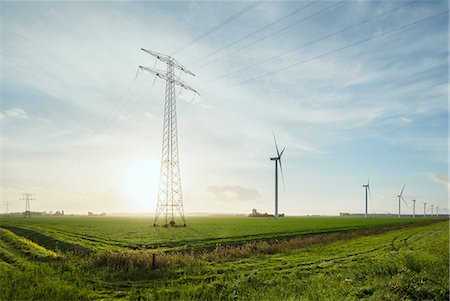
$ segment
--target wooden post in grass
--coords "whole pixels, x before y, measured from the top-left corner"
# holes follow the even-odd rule
[[[156,254],[153,253],[152,256],[152,268],[153,270],[156,269]]]

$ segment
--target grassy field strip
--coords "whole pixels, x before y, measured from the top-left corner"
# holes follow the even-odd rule
[[[7,244],[2,238],[0,241],[0,258],[8,267],[9,268],[30,269],[32,267],[32,263],[30,261],[28,256],[21,251],[17,249],[13,246],[9,244]]]
[[[218,218],[202,217],[190,217],[188,227],[174,228],[151,227],[151,218],[88,217],[37,217],[32,219],[12,218],[0,222],[0,226],[4,224],[10,226],[24,227],[47,233],[72,243],[94,248],[111,246],[112,247],[135,249],[151,249],[158,248],[182,250],[188,248],[200,249],[213,247],[217,244],[225,244],[229,245],[240,244],[248,241],[274,239],[286,239],[293,236],[376,227],[389,226],[404,224],[418,223],[427,220],[406,218],[399,219],[385,218],[370,219],[348,218],[287,218],[276,221],[264,218],[259,219],[243,217],[222,217]]]
[[[390,232],[370,236],[361,238],[356,238],[349,241],[348,245],[341,240],[330,245],[320,246],[313,246],[300,249],[295,249],[273,255],[258,255],[248,258],[224,261],[226,266],[232,261],[232,266],[228,268],[221,267],[218,274],[210,277],[216,278],[227,272],[233,271],[234,273],[255,270],[271,273],[284,273],[290,270],[308,270],[320,267],[323,268],[334,265],[338,263],[344,263],[357,260],[359,257],[363,257],[375,252],[389,252],[401,249],[398,247],[393,248],[392,242],[398,240],[397,232],[405,235],[405,231],[413,232],[405,238],[401,239],[403,241],[412,236],[417,236],[416,242],[429,235],[429,233],[433,234],[440,231],[422,231],[418,233],[413,233],[416,231],[413,226],[411,229],[394,230]],[[193,281],[197,280],[202,281],[203,275],[192,275],[174,281],[186,281],[186,279]],[[220,265],[221,261],[211,263],[211,266]],[[344,252],[342,249],[342,245],[346,245]],[[324,259],[324,253],[326,253],[326,257]],[[124,285],[126,288],[129,284]],[[351,250],[346,250],[351,247]]]
[[[442,232],[437,230],[422,231],[414,234],[415,228],[404,230],[397,230],[390,232],[367,237],[352,239],[347,244],[344,242],[336,242],[331,245],[325,246],[314,246],[303,249],[294,249],[280,254],[270,255],[265,255],[237,260],[232,262],[232,268],[224,269],[219,269],[222,271],[234,271],[234,272],[254,270],[262,271],[270,273],[284,273],[289,270],[304,269],[309,269],[322,266],[332,266],[340,262],[344,263],[355,258],[364,257],[372,253],[379,252],[385,253],[396,252],[406,246],[403,242],[401,246],[393,246],[393,242],[398,240],[400,236],[402,241],[407,240],[408,236],[414,235],[418,237],[413,243]],[[222,263],[226,266],[231,263],[228,261]],[[191,280],[195,279],[199,276],[194,276]],[[369,247],[375,245],[376,247]]]
[[[74,232],[75,231],[60,230],[48,227],[42,227],[44,226],[39,227],[33,226],[33,229],[38,229],[49,235],[54,235],[60,238],[60,240],[67,241],[72,242],[70,243],[78,244],[82,245],[86,247],[92,247],[96,248],[100,246],[102,247],[109,248],[112,246],[122,247],[126,247],[126,244],[119,242],[119,241],[99,239],[94,236],[86,234]]]
[[[435,300],[448,297],[448,291],[436,290],[430,286],[434,280],[427,272],[421,273],[425,268],[432,269],[442,268],[433,256],[433,248],[438,241],[442,247],[437,250],[448,249],[448,223],[439,223],[434,225],[425,226],[415,235],[416,228],[395,231],[357,239],[347,242],[338,242],[328,246],[315,246],[270,256],[266,255],[242,260],[214,263],[190,272],[195,275],[185,275],[171,279],[169,284],[165,281],[166,289],[153,297],[174,299],[183,298],[183,289],[193,291],[192,286],[198,286],[200,290],[208,291],[210,287],[207,283],[229,283],[235,290],[228,290],[229,295],[233,293],[244,299],[251,296],[255,299],[297,299],[295,292],[304,292],[301,298],[306,300],[341,299],[352,294],[356,300],[373,295],[375,300],[382,297],[397,301],[397,293],[406,294],[419,301],[422,296],[436,295]],[[306,268],[302,265],[313,253],[316,258],[314,264]],[[285,282],[292,283],[294,288],[282,290]],[[416,259],[411,249],[424,251]],[[443,282],[444,287],[448,285],[448,268],[440,274],[447,275],[447,283]],[[367,245],[376,245],[375,250],[368,252]],[[392,241],[403,241],[393,249]],[[444,255],[443,263],[448,262],[448,254]],[[338,253],[342,254],[338,260],[332,258]],[[139,294],[145,288],[135,287]],[[197,298],[202,295],[198,292]]]
[[[291,266],[291,268],[311,266],[325,264],[323,265],[331,264],[335,264],[339,262],[344,262],[348,259],[352,260],[358,257],[363,257],[374,252],[384,252],[397,251],[412,244],[442,231],[424,231],[417,233],[410,233],[407,237],[398,239],[402,236],[394,236],[392,240],[387,242],[383,239],[377,242],[372,236],[371,239],[371,244],[377,243],[377,247],[368,248],[366,247],[367,243],[365,239],[355,239],[355,241],[351,241],[348,247],[351,247],[359,251],[352,252],[351,251],[342,256],[336,255],[336,253],[341,253],[341,248],[335,251],[335,255],[330,257],[330,254],[333,249],[332,246],[326,248],[327,256],[324,260],[322,252],[317,252],[318,248],[314,246],[310,252],[310,253],[316,253],[320,259],[308,262],[303,262],[298,265]],[[393,242],[401,240],[401,245],[395,245]],[[341,245],[343,242],[336,242],[335,245]],[[409,240],[412,237],[417,237],[414,241]],[[387,235],[381,234],[378,235],[384,238]],[[294,254],[298,256],[298,251],[294,250]],[[281,258],[282,262],[286,260],[286,258]],[[310,258],[311,254],[306,255]],[[405,230],[401,230],[403,233]]]
[[[63,240],[59,240],[55,238],[30,229],[10,226],[1,226],[5,229],[11,232],[20,237],[23,237],[39,245],[48,250],[61,251],[68,252],[72,252],[80,254],[87,254],[93,251],[89,249],[77,244],[73,244]]]
[[[49,226],[40,226],[39,228],[43,230],[48,233],[58,234],[62,235],[66,237],[74,237],[77,239],[85,240],[96,243],[100,243],[104,245],[125,246],[125,244],[121,242],[116,240],[106,239],[101,239],[96,236],[85,233],[79,233],[73,230],[72,228],[69,232],[68,229],[64,229],[64,230],[53,228]]]
[[[95,248],[99,246],[107,247],[114,246],[124,247],[125,245],[121,243],[117,243],[113,241],[101,240],[89,237],[89,235],[79,234],[72,231],[54,229],[50,227],[35,225],[18,224],[13,227],[18,228],[25,229],[31,231],[38,232],[49,237],[52,237],[60,241],[65,241],[74,244],[83,245],[81,246]]]
[[[427,231],[419,235],[418,233],[414,233],[405,238],[400,239],[401,245],[393,247],[392,242],[383,244],[377,247],[359,251],[357,252],[351,252],[343,256],[329,257],[316,260],[295,265],[284,265],[276,270],[281,273],[285,272],[289,269],[295,270],[299,267],[304,268],[312,268],[316,267],[325,268],[341,268],[348,264],[348,261],[354,262],[364,257],[370,253],[378,252],[383,251],[398,251],[405,247],[413,248],[412,244],[431,235],[441,232],[439,231]],[[417,237],[414,241],[410,241],[409,238],[413,236]],[[399,237],[395,237],[392,241],[398,241],[397,238]]]
[[[281,240],[303,235],[314,235],[328,233],[342,232],[360,229],[377,228],[383,228],[387,226],[393,226],[402,225],[394,222],[389,224],[379,225],[362,225],[343,227],[328,227],[311,230],[300,230],[288,232],[284,231],[280,231],[254,234],[248,234],[239,236],[237,235],[225,236],[217,238],[211,238],[207,237],[200,239],[178,239],[173,240],[168,243],[163,241],[157,241],[151,244],[147,244],[147,248],[163,248],[167,250],[173,249],[176,250],[192,249],[213,248],[218,244],[229,245],[237,245],[248,242],[255,241],[259,241],[281,239]],[[414,221],[419,223],[423,221]]]
[[[54,258],[58,257],[57,253],[53,251],[47,249],[41,246],[26,238],[19,236],[12,232],[6,229],[0,228],[0,235],[1,239],[11,245],[17,250],[23,253],[32,257],[43,258],[47,258],[49,257]]]

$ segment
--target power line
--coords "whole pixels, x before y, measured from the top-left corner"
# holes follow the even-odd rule
[[[302,44],[290,49],[283,52],[260,61],[260,62],[255,63],[217,77],[211,80],[200,85],[203,87],[224,78],[230,77],[229,76],[240,72],[245,71],[254,67],[259,66],[263,63],[266,63],[273,60],[300,49],[314,44],[318,42],[322,41],[331,37],[349,30],[350,29],[355,27],[386,15],[400,8],[413,4],[417,4],[420,2],[416,1],[417,2],[410,2],[396,7],[390,10],[381,13],[348,26],[346,26],[338,30],[311,41]]]
[[[287,66],[280,68],[274,70],[251,78],[225,87],[208,93],[205,93],[204,96],[216,93],[219,91],[240,85],[277,73],[281,71],[284,71],[305,63],[327,56],[334,53],[339,52],[344,50],[361,44],[375,39],[381,37],[413,27],[415,25],[446,13],[450,10],[445,10],[445,11],[429,16],[401,26],[385,32],[380,33],[364,39],[346,45],[332,50],[310,58],[302,61],[297,62]]]
[[[70,180],[71,184],[76,184],[80,182],[82,178],[81,175],[88,171],[92,166],[93,160],[97,160],[95,158],[91,158],[86,162],[82,166],[72,169],[73,170],[58,183],[61,185],[66,183]],[[115,154],[120,150],[117,148],[105,148],[101,152],[96,158],[102,158],[111,157],[111,154]],[[139,134],[129,136],[128,132],[121,132],[118,136],[114,138],[118,141],[122,141],[125,136],[129,138],[133,139],[137,138],[142,131],[140,131]],[[147,93],[143,93],[132,105],[132,107],[128,110],[127,114],[132,113],[136,107],[138,103],[140,103],[146,94]],[[149,110],[151,111],[161,100],[155,99],[150,105]],[[143,115],[134,122],[134,127],[135,126],[145,119],[145,115]],[[119,127],[120,122],[114,124],[113,131]],[[113,150],[117,152],[112,153]]]
[[[275,21],[265,25],[250,33],[249,33],[242,37],[214,51],[191,63],[190,66],[194,65],[199,62],[203,61],[205,59],[226,49],[240,42],[245,40],[250,37],[282,21],[289,17],[302,11],[310,6],[315,4],[315,2],[312,2],[308,4],[298,8],[291,12],[276,20]]]
[[[135,81],[137,77],[134,77],[127,86],[123,93],[121,95],[116,102],[117,104],[103,121],[92,133],[90,138],[69,162],[72,166],[67,169],[62,173],[55,177],[53,181],[51,187],[62,183],[67,180],[69,175],[74,173],[75,165],[76,163],[81,161],[86,155],[89,149],[91,148],[95,138],[107,129],[112,123],[115,117],[119,112],[125,108],[129,99],[136,91],[138,87],[135,86],[131,93],[127,94]],[[138,86],[142,85],[142,81]]]
[[[126,105],[128,100],[124,98],[124,102],[117,106],[114,111],[110,114],[109,119],[104,121],[102,125],[94,131],[90,140],[80,151],[79,153],[73,161],[81,161],[85,155],[92,144],[96,136],[97,136],[102,132],[106,131],[110,126],[114,120],[114,116],[119,112],[124,109],[124,105]],[[232,21],[232,20],[245,13],[257,5],[262,3],[255,1],[237,14],[229,18],[220,24],[218,25],[216,29],[213,28],[210,32],[214,31],[214,30],[218,29],[219,25],[222,26]],[[286,17],[304,9],[313,4],[309,4],[298,9],[284,17]],[[283,18],[271,23],[264,27],[259,29],[258,32],[269,26],[282,20]],[[330,8],[329,7],[307,18],[308,19],[317,15]],[[204,33],[205,36],[210,33]],[[133,107],[135,107],[137,103],[135,103]],[[135,90],[131,93],[134,94]],[[188,105],[192,102],[190,102],[186,105]],[[115,123],[115,124],[117,128],[117,123]],[[299,20],[304,21],[305,19]],[[296,22],[295,24],[300,23]]]
[[[266,40],[272,37],[281,33],[284,33],[292,28],[301,24],[307,21],[309,21],[329,11],[334,9],[338,6],[342,4],[342,1],[335,4],[326,7],[313,14],[299,20],[295,22],[285,26],[267,35],[253,41],[237,49],[217,58],[203,64],[197,67],[198,69],[203,68],[213,63],[221,60],[233,54],[235,54],[254,45]]]
[[[254,1],[247,6],[236,14],[229,17],[223,21],[206,32],[198,36],[183,46],[171,53],[171,55],[173,55],[190,46],[209,35],[223,26],[231,22],[239,17],[243,15],[255,7],[256,7],[263,3],[260,1]]]

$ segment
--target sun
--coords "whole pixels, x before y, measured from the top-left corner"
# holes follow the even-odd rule
[[[129,206],[129,211],[153,212],[156,206],[156,202],[159,179],[159,162],[149,159],[142,159],[131,163],[126,172],[124,180],[124,191],[126,192],[127,198],[130,201]]]

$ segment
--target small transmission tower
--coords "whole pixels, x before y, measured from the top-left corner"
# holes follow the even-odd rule
[[[152,68],[141,66],[138,68],[149,72],[162,79],[166,81],[164,116],[163,127],[162,148],[160,178],[157,205],[154,222],[155,227],[159,218],[165,215],[165,221],[164,226],[175,225],[175,215],[180,216],[184,227],[186,225],[183,204],[179,163],[176,106],[175,86],[177,85],[184,89],[192,91],[197,94],[199,93],[183,81],[178,77],[174,75],[174,69],[177,69],[188,74],[195,76],[195,74],[188,70],[171,56],[148,50],[140,49],[156,58],[155,65],[158,59],[167,64],[167,71],[163,71]]]
[[[22,198],[19,199],[21,200],[25,200],[25,208],[24,217],[26,217],[31,218],[30,201],[36,199],[32,198],[33,194],[31,193],[22,193]]]

